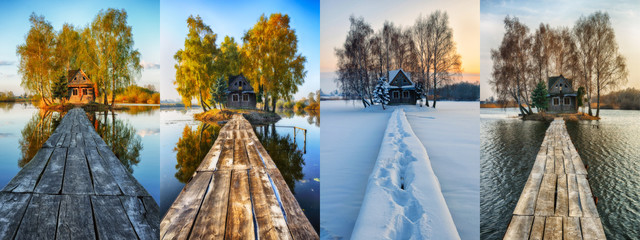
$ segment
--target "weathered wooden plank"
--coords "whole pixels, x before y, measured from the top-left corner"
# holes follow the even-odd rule
[[[277,167],[275,163],[272,159],[269,154],[264,148],[260,142],[255,134],[254,133],[252,139],[254,140],[252,144],[259,154],[267,169],[277,169]]]
[[[556,145],[554,153],[555,164],[554,169],[555,167],[555,174],[565,174],[564,163],[564,155],[563,155],[560,147]]]
[[[541,182],[543,178],[543,174],[531,173],[527,181],[519,199],[513,214],[520,215],[533,215],[535,211],[535,204],[538,197]]]
[[[34,189],[49,159],[53,152],[54,148],[41,148],[36,154],[30,162],[22,168],[14,178],[6,185],[2,191],[19,192],[32,192]]]
[[[554,215],[555,190],[556,186],[556,182],[557,178],[555,174],[545,174],[542,180],[539,193],[536,201],[535,216],[550,216]]]
[[[84,142],[85,146],[90,147],[96,147],[97,145],[94,138],[93,138],[91,133],[87,131],[95,131],[92,129],[87,129],[86,131],[82,131],[82,135]]]
[[[582,239],[582,235],[581,231],[579,218],[575,217],[567,217],[563,219],[563,229],[564,239],[567,240],[580,240]]]
[[[139,239],[159,239],[159,226],[160,222],[159,215],[159,209],[152,197],[142,197],[120,196],[120,200],[129,219]]]
[[[12,239],[15,235],[20,223],[21,219],[22,219],[30,199],[31,194],[19,193],[2,192],[0,195],[0,239]]]
[[[280,197],[285,213],[288,226],[291,233],[294,239],[319,239],[318,235],[302,210],[294,196],[287,186],[285,181],[278,169],[268,169],[268,173],[272,180]]]
[[[42,146],[42,148],[51,148],[55,147],[58,141],[63,134],[61,132],[55,131],[55,132],[51,134],[47,140]]]
[[[76,148],[69,148],[68,150],[64,176],[64,180],[62,192],[64,194],[90,194],[94,193],[93,187],[89,170],[84,151],[80,148],[74,147]]]
[[[226,221],[225,239],[255,239],[255,237],[252,207],[250,196],[249,182],[247,170],[236,169],[232,171],[231,186],[229,196],[229,203]]]
[[[259,169],[265,168],[265,165],[258,153],[256,149],[253,145],[253,140],[250,138],[246,138],[244,139],[245,145],[245,150],[247,154],[249,163],[252,168],[261,168]]]
[[[590,187],[585,175],[578,174],[576,175],[580,196],[580,200],[582,211],[584,217],[598,217],[598,214]]]
[[[580,219],[582,234],[583,239],[587,240],[590,239],[606,239],[603,228],[600,218],[582,217],[584,218],[580,218]]]
[[[569,206],[568,200],[567,179],[566,175],[562,174],[563,175],[557,175],[556,201],[555,206],[555,216],[568,216],[568,210]]]
[[[216,166],[216,170],[229,170],[233,168],[234,148],[234,140],[232,139],[221,139],[223,140],[222,145],[223,145],[222,150],[220,154],[219,159]]]
[[[545,223],[544,240],[548,239],[553,240],[557,239],[562,240],[563,235],[562,231],[563,227],[562,221],[562,217],[548,217],[545,219]]]
[[[545,217],[543,216],[535,216],[534,219],[529,239],[532,240],[542,240],[544,235]]]
[[[212,172],[197,172],[190,182],[185,186],[160,223],[160,237],[163,239],[186,239],[189,235],[196,216],[201,206],[202,201],[207,190],[210,180],[212,176]]]
[[[244,140],[240,138],[236,138],[235,140],[234,138],[234,158],[233,169],[241,169],[246,170],[250,167],[248,158],[244,142]]]
[[[532,225],[534,218],[533,216],[523,216],[513,215],[504,237],[505,240],[525,240],[529,239],[530,231],[531,231]]]
[[[221,155],[225,140],[218,137],[215,141],[212,147],[204,158],[200,165],[198,166],[197,171],[213,171],[215,170]]]
[[[582,209],[580,203],[580,195],[578,186],[575,174],[568,174],[567,176],[568,194],[569,198],[568,199],[569,212],[568,216],[574,217],[578,217],[582,216]]]
[[[123,194],[129,196],[150,196],[149,194],[137,181],[125,168],[119,160],[109,148],[105,146],[98,144],[97,149],[103,160],[103,165],[107,170],[114,178]]]
[[[555,159],[553,155],[547,155],[547,157],[545,167],[545,174],[551,174],[555,172],[554,168],[555,166]]]
[[[564,158],[565,172],[568,174],[574,174],[575,172],[575,170],[573,162],[571,158],[571,154],[568,147],[568,144],[573,144],[570,142],[564,142],[563,145],[563,154]]]
[[[64,140],[60,146],[61,147],[66,148],[70,147],[72,138],[73,139],[75,139],[75,134],[72,133],[70,128],[65,134],[65,136]]]
[[[206,193],[205,197],[191,232],[190,238],[195,239],[202,239],[206,238],[211,239],[223,239],[225,235],[227,213],[229,200],[229,196],[231,177],[231,171],[215,171],[209,185],[209,189]]]
[[[34,194],[32,197],[22,220],[15,239],[55,239],[57,224],[57,219],[61,200],[61,196],[59,195]]]
[[[91,173],[94,189],[95,194],[102,195],[117,195],[121,194],[120,188],[111,174],[105,168],[102,158],[98,152],[97,148],[95,147],[85,147],[85,152]]]
[[[52,154],[45,170],[34,191],[38,193],[58,194],[61,190],[62,186],[64,170],[66,162],[67,150],[66,148],[56,148]]]
[[[288,229],[287,224],[274,191],[272,187],[269,179],[264,169],[253,168],[249,172],[251,195],[258,231],[260,238],[273,239],[292,239]]]
[[[571,156],[575,171],[576,174],[587,174],[587,173],[586,169],[575,148],[574,147],[571,151]]]
[[[60,206],[56,239],[96,239],[96,235],[94,229],[93,212],[89,196],[85,195],[63,195]]]
[[[91,200],[93,208],[96,228],[99,239],[136,239],[137,237],[132,225],[120,200],[117,196],[91,196]]]

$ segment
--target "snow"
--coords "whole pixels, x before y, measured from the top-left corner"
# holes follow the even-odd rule
[[[356,222],[362,205],[369,177],[373,172],[391,114],[396,109],[403,109],[411,128],[428,153],[432,168],[440,184],[441,191],[458,233],[462,239],[479,239],[479,102],[438,102],[437,109],[414,106],[389,106],[385,111],[378,105],[364,109],[359,101],[322,101],[321,106],[323,125],[321,129],[321,177],[323,181],[321,185],[321,239],[350,239]],[[384,211],[389,209],[404,210],[396,206],[389,205]],[[382,214],[384,206],[378,206],[382,209],[375,209],[376,214]],[[403,215],[398,212],[399,219],[392,220],[401,223]],[[414,177],[414,189],[423,189],[415,185]],[[380,229],[382,225],[370,229]]]
[[[414,133],[408,121],[402,108],[396,108],[390,118],[373,171],[369,178],[369,182],[356,224],[353,231],[352,239],[460,239],[441,191],[439,182],[432,169],[427,151]]]

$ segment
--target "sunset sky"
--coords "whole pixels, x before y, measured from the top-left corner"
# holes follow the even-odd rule
[[[480,27],[481,35],[481,76],[481,92],[480,99],[484,100],[494,94],[488,81],[491,75],[492,62],[490,56],[490,50],[498,47],[502,39],[504,32],[503,20],[508,15],[517,17],[534,32],[541,22],[547,23],[552,27],[566,26],[572,28],[580,16],[587,16],[598,10],[605,11],[609,13],[619,47],[619,51],[626,57],[629,74],[629,82],[625,87],[640,87],[640,69],[635,68],[640,62],[640,49],[637,45],[640,38],[640,29],[637,25],[640,21],[640,1],[566,1],[545,0],[537,2],[523,1],[481,1],[481,23]]]
[[[44,15],[45,19],[50,22],[55,30],[59,31],[64,23],[70,23],[77,27],[84,27],[91,23],[100,10],[109,8],[126,9],[128,16],[127,22],[132,28],[135,47],[141,52],[141,64],[145,66],[137,83],[141,85],[153,84],[158,88],[160,72],[158,62],[159,55],[159,1],[133,1],[121,0],[99,1],[66,1],[62,4],[58,1],[0,1],[0,31],[2,35],[0,39],[0,91],[13,91],[16,95],[25,93],[20,85],[21,77],[18,72],[19,59],[16,53],[17,46],[24,43],[26,35],[30,28],[29,16],[34,12],[39,15]]]
[[[188,32],[186,21],[190,15],[200,15],[204,22],[211,27],[214,33],[218,34],[217,41],[218,46],[223,40],[225,35],[234,37],[236,42],[241,44],[244,33],[255,25],[262,13],[268,16],[273,13],[279,13],[288,14],[291,20],[290,25],[296,32],[298,39],[298,51],[308,59],[305,67],[307,74],[304,84],[298,87],[299,91],[293,97],[297,99],[307,96],[309,92],[316,92],[319,88],[319,4],[318,0],[306,1],[292,1],[287,0],[267,2],[263,1],[218,1],[194,0],[192,1],[161,1],[161,25],[160,42],[162,49],[160,60],[162,66],[161,91],[161,99],[179,100],[179,96],[173,84],[175,80],[175,61],[173,57],[178,49],[184,48],[184,40]]]
[[[337,60],[334,49],[341,46],[344,42],[350,26],[349,19],[351,15],[358,17],[362,16],[372,27],[376,31],[382,28],[384,21],[388,20],[396,25],[404,28],[412,26],[420,14],[427,16],[436,10],[446,11],[449,15],[450,25],[453,29],[454,39],[457,43],[457,49],[462,58],[463,80],[475,82],[479,80],[480,67],[479,32],[479,2],[474,0],[456,1],[422,0],[398,1],[386,1],[382,0],[364,1],[322,0],[320,8],[321,20],[320,28],[321,32],[320,53],[321,87],[325,93],[336,89],[334,80]]]

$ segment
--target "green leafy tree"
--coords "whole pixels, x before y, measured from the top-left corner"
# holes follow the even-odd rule
[[[54,82],[53,93],[53,98],[58,99],[59,99],[61,103],[63,103],[68,94],[68,89],[67,85],[68,81],[66,75],[62,75],[58,80]]]
[[[39,16],[32,12],[29,19],[31,27],[26,36],[24,44],[18,46],[16,52],[20,60],[18,67],[18,71],[22,76],[21,86],[30,92],[38,94],[46,106],[52,103],[52,86],[56,76],[54,68],[55,64],[54,51],[56,44],[56,34],[50,22],[46,21],[44,16]]]
[[[540,81],[536,86],[532,93],[532,105],[539,110],[537,111],[539,112],[543,112],[547,110],[548,106],[548,92],[544,82]]]
[[[78,32],[72,24],[65,23],[60,31],[56,36],[57,42],[55,49],[55,67],[58,75],[66,75],[68,70],[74,69],[78,68],[78,62],[79,56],[78,49],[82,41],[80,32]]]
[[[289,16],[285,14],[275,13],[268,17],[262,15],[254,27],[247,31],[243,37],[242,58],[244,60],[242,65],[243,73],[251,80],[252,87],[255,89],[262,87],[263,93],[265,110],[269,110],[269,99],[271,100],[272,110],[270,111],[275,111],[275,106],[278,99],[290,100],[292,94],[298,92],[298,85],[302,85],[307,72],[304,67],[307,58],[298,53],[297,46],[298,41],[295,32],[290,26],[290,20]]]
[[[219,77],[211,88],[211,98],[210,102],[214,105],[218,104],[220,109],[221,109],[225,108],[227,97],[227,90],[228,86],[227,80],[221,77],[220,78]]]
[[[200,16],[193,17],[192,15],[187,19],[187,23],[189,31],[184,43],[184,49],[180,49],[175,53],[174,58],[177,63],[175,64],[176,74],[174,83],[177,87],[177,91],[181,95],[184,105],[189,107],[193,98],[198,100],[204,111],[208,110],[212,107],[207,104],[207,100],[210,99],[210,91],[206,91],[212,86],[215,79],[211,76],[214,74],[213,60],[219,52],[215,43],[217,36],[208,25],[204,24]]]

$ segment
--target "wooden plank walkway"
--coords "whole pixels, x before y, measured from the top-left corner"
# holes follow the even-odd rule
[[[587,178],[587,171],[570,138],[563,120],[558,118],[552,122],[547,131],[531,172],[514,211],[504,239],[606,239],[603,228]]]
[[[162,220],[160,227],[160,235],[162,239],[291,239],[320,239],[286,184],[279,170],[259,141],[249,122],[240,115],[235,115],[221,130],[214,144],[197,169],[189,183],[185,186]]]
[[[159,206],[148,193],[125,168],[99,135],[93,129],[84,111],[80,108],[74,108],[66,114],[56,129],[33,158],[0,192],[0,239],[159,239]]]

